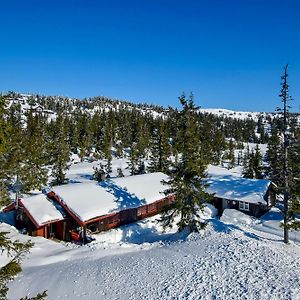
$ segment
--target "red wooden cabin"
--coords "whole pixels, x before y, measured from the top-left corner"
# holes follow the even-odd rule
[[[17,228],[25,228],[29,234],[35,236],[42,236],[46,238],[55,238],[67,241],[74,240],[85,239],[87,231],[95,233],[110,229],[154,215],[160,212],[162,208],[168,205],[174,200],[174,196],[165,197],[163,194],[165,188],[161,181],[167,178],[162,172],[121,178],[109,180],[101,184],[94,181],[90,181],[71,185],[67,185],[54,188],[46,195],[41,194],[24,199],[20,199],[17,214]]]

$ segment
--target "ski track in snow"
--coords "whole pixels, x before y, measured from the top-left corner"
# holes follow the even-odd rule
[[[236,230],[225,232],[219,232],[210,228],[202,235],[194,235],[184,241],[175,242],[147,250],[132,250],[128,253],[101,257],[95,257],[95,248],[85,252],[82,258],[69,258],[63,261],[41,266],[24,266],[24,271],[10,286],[9,299],[18,299],[30,291],[30,295],[48,288],[49,299],[137,299],[256,299],[300,299],[300,263],[299,246],[292,244],[287,246],[277,240],[272,240],[272,236],[266,234],[262,237]],[[218,226],[226,226],[218,220]]]

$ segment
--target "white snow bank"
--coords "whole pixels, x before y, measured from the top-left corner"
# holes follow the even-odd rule
[[[237,210],[233,209],[225,209],[220,219],[222,221],[225,223],[233,224],[238,225],[251,225],[253,222],[253,218]]]
[[[39,194],[37,195],[22,199],[20,201],[28,211],[37,223],[40,227],[41,226],[46,223],[50,222],[64,219],[63,215],[44,194]]]
[[[218,211],[215,206],[209,203],[205,203],[204,205],[204,209],[203,211],[204,217],[211,218],[213,218],[217,216],[218,212]]]
[[[253,226],[254,229],[260,232],[262,232],[275,235],[283,239],[283,226],[282,228],[283,220],[283,216],[282,211],[278,208],[273,206],[270,210],[259,219],[259,222],[255,223]],[[300,243],[300,231],[289,230],[289,239],[295,242]]]

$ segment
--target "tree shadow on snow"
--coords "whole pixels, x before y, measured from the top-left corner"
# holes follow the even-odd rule
[[[88,180],[94,180],[94,179],[93,175],[87,174],[79,174],[80,177]]]
[[[132,208],[142,206],[146,204],[146,203],[145,199],[141,199],[139,198],[134,194],[129,193],[126,189],[121,187],[117,185],[113,182],[109,180],[107,180],[99,183],[98,182],[99,186],[100,186],[104,188],[115,197],[117,206],[116,211],[120,211],[125,210],[129,208]]]
[[[146,243],[150,243],[161,242],[165,244],[173,242],[177,242],[181,240],[185,240],[189,234],[187,231],[171,233],[163,233],[157,230],[157,223],[153,223],[152,227],[146,226],[149,220],[145,219],[135,223],[130,224],[121,226],[120,228],[122,231],[122,237],[121,241],[125,243],[141,244]]]
[[[217,219],[210,219],[209,222],[212,226],[216,232],[230,233],[233,231],[238,231],[242,233],[246,236],[253,239],[258,240],[260,240],[265,239],[255,234],[244,230],[238,226],[233,224],[224,223],[221,221]]]
[[[0,223],[5,223],[12,226],[16,226],[15,225],[16,212],[14,211],[6,212],[0,211]]]

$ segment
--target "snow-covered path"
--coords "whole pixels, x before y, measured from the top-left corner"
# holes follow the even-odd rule
[[[102,252],[108,251],[91,247],[83,251],[79,249],[71,249],[74,256],[70,255],[64,260],[43,265],[34,265],[34,261],[24,263],[24,271],[10,286],[9,299],[18,299],[29,292],[33,294],[48,288],[49,299],[178,299],[300,299],[300,253],[299,246],[292,244],[287,246],[266,234],[261,238],[252,233],[241,230],[236,230],[216,219],[202,235],[194,235],[183,241],[173,242],[147,250],[127,249],[125,254],[117,251],[112,255],[104,256]],[[62,249],[57,249],[51,254],[57,256]],[[45,260],[48,260],[50,255],[45,248]]]

